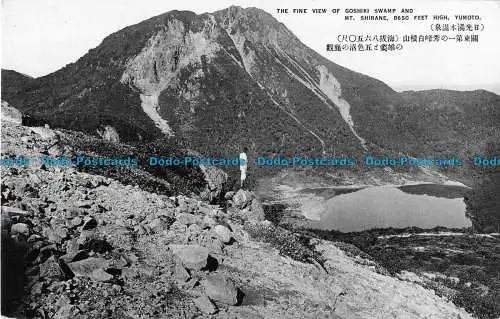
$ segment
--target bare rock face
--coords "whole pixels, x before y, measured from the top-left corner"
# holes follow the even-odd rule
[[[13,122],[17,124],[21,124],[22,122],[22,113],[18,110],[15,108],[10,106],[7,102],[3,101],[1,103],[1,114],[2,120]]]
[[[169,247],[172,251],[175,256],[177,256],[185,267],[192,270],[200,270],[206,267],[208,259],[209,254],[209,250],[207,248],[196,245],[169,245]]]
[[[166,89],[178,85],[177,76],[184,67],[201,65],[205,61],[210,61],[222,47],[217,41],[222,30],[216,26],[215,18],[210,17],[196,21],[201,24],[194,30],[190,28],[181,21],[176,19],[170,19],[165,22],[165,26],[147,41],[146,45],[138,55],[127,62],[126,69],[121,78],[121,82],[137,87],[140,91],[141,105],[143,110],[163,133],[170,136],[174,134],[168,122],[160,115],[158,102],[160,93]],[[191,91],[196,94],[197,89],[182,92],[194,100],[196,96],[191,96]]]
[[[238,303],[237,294],[238,296],[238,291],[233,281],[229,278],[221,274],[216,273],[208,276],[202,283],[205,289],[206,294],[212,299],[219,302],[230,305],[235,305]]]

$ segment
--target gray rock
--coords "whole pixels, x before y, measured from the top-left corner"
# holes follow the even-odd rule
[[[30,233],[30,230],[28,225],[24,223],[17,223],[11,226],[11,234],[14,235],[19,234],[29,237]]]
[[[34,295],[41,295],[43,290],[44,282],[36,282],[31,288],[31,294]]]
[[[70,263],[76,261],[78,261],[84,259],[88,256],[86,252],[83,250],[76,250],[78,251],[73,251],[59,257],[61,261],[62,260],[66,263]]]
[[[178,205],[177,210],[177,211],[181,213],[187,213],[188,211],[188,204],[183,200],[178,200],[179,207]]]
[[[178,213],[192,213],[196,212],[198,202],[187,197],[181,195],[176,198],[177,205],[176,209]]]
[[[196,224],[193,224],[189,226],[186,231],[188,238],[189,238],[193,240],[197,238],[201,233],[202,232],[202,228]]]
[[[229,243],[232,237],[232,232],[226,227],[222,225],[218,225],[214,227],[213,231],[218,238],[224,243],[226,244]]]
[[[234,305],[238,303],[237,297],[238,291],[235,285],[232,280],[224,275],[217,273],[208,275],[202,282],[203,287],[204,286],[206,294],[213,300],[229,305]]]
[[[266,219],[265,218],[264,210],[260,201],[256,198],[255,197],[252,201],[250,208],[250,209],[252,213],[252,218],[258,221],[262,221]]]
[[[39,265],[39,274],[41,278],[59,279],[63,279],[65,276],[65,274],[57,261],[55,256],[52,256],[49,258],[43,263]]]
[[[13,216],[25,216],[30,215],[30,212],[20,209],[16,207],[4,206],[2,204],[1,208],[2,216],[6,215]]]
[[[102,268],[98,268],[98,269],[93,270],[91,274],[90,275],[91,278],[96,281],[104,282],[112,280],[114,278],[113,275],[112,275],[108,273],[103,269]]]
[[[207,186],[205,190],[201,193],[202,199],[206,200],[211,201],[219,197],[224,187],[224,185],[227,181],[228,176],[226,172],[219,168],[212,166],[208,166],[200,165],[199,168],[203,172],[206,183],[207,181]]]
[[[42,127],[30,127],[31,131],[39,135],[41,139],[46,140],[52,140],[56,139],[56,135],[54,131],[50,130],[50,128]]]
[[[77,252],[79,249],[78,239],[74,238],[69,240],[65,243],[66,252],[68,253]]]
[[[126,227],[122,227],[115,225],[108,225],[106,228],[106,241],[111,244],[112,247],[120,247],[126,251],[130,251],[134,245],[136,240],[133,232]]]
[[[204,227],[206,227],[210,228],[216,225],[216,221],[212,218],[208,216],[205,216],[203,219],[203,223]]]
[[[174,255],[178,257],[182,263],[186,268],[194,270],[198,270],[202,269],[206,267],[209,254],[209,252],[207,248],[196,245],[169,245],[169,247],[172,251]]]
[[[184,283],[181,287],[186,290],[190,290],[192,289],[198,284],[199,280],[196,278],[191,278],[188,282]]]
[[[56,226],[56,228],[48,228],[44,229],[43,234],[47,237],[48,241],[52,243],[61,244],[64,239],[68,236],[68,232],[67,228],[63,227]]]
[[[97,132],[101,137],[104,140],[114,142],[119,142],[120,140],[119,134],[118,133],[115,128],[109,125],[107,125],[101,130],[98,129]]]
[[[162,231],[167,228],[166,225],[166,224],[163,219],[159,218],[154,218],[148,225],[148,226],[152,233],[158,233]]]
[[[196,239],[199,244],[209,249],[210,253],[221,254],[223,249],[224,245],[220,239],[216,238],[213,237],[215,237],[212,231],[206,230],[200,234],[200,236]]]
[[[68,304],[67,305],[63,305],[55,314],[52,318],[53,319],[65,319],[73,317],[74,313],[76,309],[76,306]]]
[[[188,226],[192,224],[200,224],[202,219],[201,220],[201,216],[185,213],[179,213],[176,217],[176,222],[179,224]]]
[[[238,307],[233,306],[228,309],[227,313],[229,316],[229,318],[248,319],[264,319],[264,317],[258,313],[258,311],[252,308],[246,307]],[[338,318],[339,317],[328,317],[332,319]]]
[[[76,242],[77,245],[84,245],[91,241],[93,239],[97,239],[98,237],[97,235],[94,231],[90,230],[85,230],[81,232],[79,237]]]
[[[94,270],[106,268],[108,267],[110,263],[108,260],[101,258],[88,258],[86,259],[69,263],[67,264],[69,268],[76,276],[82,276],[91,277]]]
[[[213,314],[217,312],[217,308],[215,306],[210,300],[207,296],[204,295],[199,297],[194,300],[195,305],[203,312],[207,314]]]
[[[81,225],[83,221],[80,217],[76,216],[78,217],[73,218],[70,223],[71,227],[77,227]]]
[[[174,271],[174,275],[177,282],[183,283],[189,280],[191,276],[190,275],[181,263],[176,263]]]
[[[63,154],[64,150],[60,145],[56,143],[57,144],[55,144],[48,148],[47,153],[48,151],[48,154],[54,157],[59,156]]]
[[[240,209],[242,209],[248,206],[251,202],[253,198],[253,194],[249,191],[248,191],[241,189],[236,192],[236,193],[233,198],[233,202],[236,207]]]

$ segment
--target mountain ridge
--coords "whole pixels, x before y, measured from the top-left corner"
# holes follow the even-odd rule
[[[438,97],[423,98],[433,92],[449,92],[431,90],[424,93],[397,92],[381,81],[338,65],[307,47],[282,23],[261,9],[234,7],[197,15],[190,11],[170,11],[114,32],[78,60],[48,75],[30,80],[2,70],[2,84],[10,89],[4,91],[3,98],[23,112],[52,126],[85,131],[95,135],[105,127],[113,127],[123,141],[135,143],[169,136],[181,140],[181,144],[205,154],[227,155],[237,153],[243,145],[249,146],[250,154],[301,154],[305,156],[381,154],[394,155],[405,153],[413,156],[446,155],[461,153],[465,136],[472,148],[466,155],[482,149],[481,133],[494,131],[495,121],[499,116],[497,95],[483,91],[460,93],[455,106]],[[463,101],[492,104],[486,117],[469,107],[476,120],[472,124],[455,112]],[[452,128],[442,117],[456,117],[455,124],[460,122],[461,137],[457,138],[447,133]],[[420,139],[426,131],[442,139]],[[427,107],[427,100],[435,103],[440,115]]]

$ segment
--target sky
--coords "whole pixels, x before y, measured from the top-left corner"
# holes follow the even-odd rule
[[[35,77],[46,75],[76,60],[92,48],[98,46],[105,36],[127,26],[171,10],[189,10],[198,13],[211,12],[235,5],[260,8],[268,12],[285,25],[304,43],[333,62],[383,81],[396,90],[416,90],[438,88],[462,90],[486,89],[500,94],[500,2],[477,0],[395,0],[348,0],[330,1],[318,0],[219,0],[203,1],[185,0],[181,1],[149,0],[2,0],[2,47],[1,54],[2,68],[11,69]],[[359,21],[344,21],[345,9],[351,8],[394,8],[398,10],[405,8],[413,9],[415,15],[447,14],[452,20],[447,23],[454,23],[453,15],[479,15],[481,20],[472,22],[484,25],[484,30],[479,33],[479,43],[456,43],[452,41],[445,43],[403,44],[403,50],[395,52],[326,52],[326,43],[336,43],[338,35],[409,34],[434,34],[430,29],[431,21]],[[311,8],[326,8],[329,14],[316,15],[311,12]],[[292,14],[293,8],[310,10],[307,14]],[[290,13],[286,14],[276,12],[278,8],[287,8]],[[340,9],[340,14],[330,13],[331,9]]]

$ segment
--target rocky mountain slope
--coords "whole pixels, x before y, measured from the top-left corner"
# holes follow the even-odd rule
[[[264,11],[254,8],[231,7],[217,12],[198,15],[185,11],[172,11],[120,30],[104,39],[102,43],[77,61],[49,75],[34,80],[12,71],[2,70],[3,99],[27,114],[34,123],[48,123],[52,126],[84,131],[96,135],[110,129],[124,142],[149,141],[164,136],[176,137],[186,146],[203,154],[234,155],[244,145],[249,146],[251,154],[360,155],[366,150],[376,154],[393,155],[404,153],[417,156],[469,155],[480,148],[483,134],[496,134],[500,115],[500,98],[495,94],[483,91],[465,92],[439,91],[398,93],[380,81],[344,68],[326,59],[303,44],[286,27]]]
[[[83,172],[75,168],[42,167],[35,162],[27,167],[2,167],[2,313],[10,316],[34,318],[156,318],[165,316],[177,318],[335,318],[471,318],[469,314],[414,282],[389,276],[386,271],[375,263],[346,252],[333,242],[302,237],[266,221],[261,205],[251,192],[241,190],[227,195],[228,200],[224,206],[213,205],[184,195],[170,196],[148,192],[110,178]],[[25,127],[2,116],[2,159],[14,156],[39,157],[61,143],[62,137],[69,133],[41,127]]]

